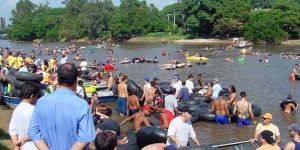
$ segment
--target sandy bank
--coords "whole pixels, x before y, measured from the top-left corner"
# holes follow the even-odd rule
[[[227,40],[211,39],[188,39],[190,40],[182,39],[170,40],[162,38],[160,39],[143,39],[137,38],[133,38],[127,41],[128,42],[168,42],[168,41],[172,43],[196,43],[194,44],[201,43],[226,43],[230,44],[232,42],[231,40]]]

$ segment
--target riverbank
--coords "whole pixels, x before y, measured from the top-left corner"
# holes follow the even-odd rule
[[[228,40],[212,39],[182,39],[178,38],[178,39],[176,38],[172,40],[168,40],[168,38],[163,38],[159,39],[157,38],[150,39],[152,38],[133,38],[127,41],[128,42],[162,42],[179,43],[191,43],[195,44],[208,43],[228,43],[228,44],[232,43],[232,40]]]
[[[8,133],[8,129],[9,125],[13,110],[9,108],[2,104],[0,104],[0,116],[1,114],[0,121],[0,149],[3,150],[7,150],[14,149],[14,146],[12,142]]]
[[[300,45],[300,39],[296,40],[288,40],[281,43],[281,44],[286,45]]]

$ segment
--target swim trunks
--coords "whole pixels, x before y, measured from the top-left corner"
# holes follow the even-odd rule
[[[249,118],[245,118],[247,119],[237,117],[237,126],[241,127],[246,126],[250,126],[251,124],[251,123]]]
[[[228,119],[226,115],[215,115],[216,123],[217,124],[229,124],[229,123]]]
[[[126,114],[126,110],[127,110],[126,106],[127,102],[127,98],[122,97],[118,97],[117,102],[117,110],[119,113]]]
[[[131,116],[138,112],[138,109],[129,109],[129,116]]]

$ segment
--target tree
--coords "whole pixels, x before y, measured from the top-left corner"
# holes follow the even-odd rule
[[[34,4],[29,0],[21,0],[16,4],[16,8],[11,10],[12,18],[9,19],[12,21],[12,24],[21,24],[23,19],[24,19],[25,16],[33,11],[37,6]]]
[[[296,2],[293,0],[276,0],[273,4],[272,9],[279,9],[281,13],[283,21],[282,29],[287,32],[292,39],[299,39],[300,35],[300,5]]]
[[[281,29],[282,25],[282,17],[279,10],[272,10],[270,11],[261,11],[253,12],[252,16],[251,16],[249,21],[245,25],[245,31],[244,36],[255,43],[277,44],[279,44],[282,40],[286,39],[288,35],[285,31]]]
[[[250,0],[250,2],[253,7],[254,8],[263,9],[267,8],[271,8],[272,4],[274,0]]]
[[[217,9],[215,26],[215,30],[219,32],[220,34],[224,36],[228,34],[241,36],[240,35],[242,34],[243,30],[242,28],[244,24],[248,21],[251,14],[251,6],[248,4],[242,1],[238,0],[226,0],[223,5],[222,5]]]

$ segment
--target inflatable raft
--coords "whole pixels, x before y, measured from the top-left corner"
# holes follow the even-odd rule
[[[209,59],[206,57],[202,57],[190,56],[191,57],[187,57],[186,60],[199,60],[197,61],[201,60],[205,61]]]

